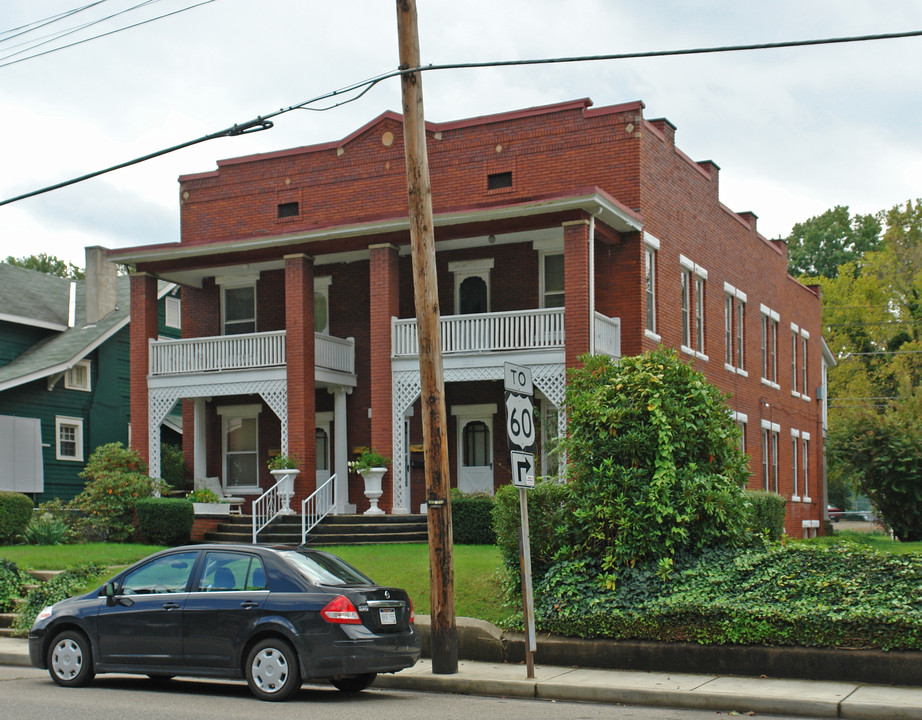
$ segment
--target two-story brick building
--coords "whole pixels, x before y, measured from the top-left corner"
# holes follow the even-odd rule
[[[502,367],[506,360],[531,367],[535,381],[544,473],[556,472],[548,441],[562,432],[565,373],[582,353],[637,354],[662,344],[676,348],[731,398],[752,464],[752,488],[773,488],[788,498],[788,534],[813,534],[822,516],[822,346],[819,293],[788,276],[785,245],[759,236],[754,213],[733,211],[720,204],[717,164],[691,161],[674,144],[675,128],[666,120],[646,120],[641,101],[601,108],[579,101],[427,126],[436,243],[452,483],[465,491],[490,491],[511,479],[504,427]],[[300,500],[334,472],[336,512],[361,512],[368,507],[358,476],[349,476],[345,463],[357,447],[369,446],[394,458],[381,506],[391,513],[417,512],[424,500],[418,366],[401,116],[388,111],[340,141],[217,162],[217,170],[180,177],[181,242],[114,252],[115,260],[132,264],[132,438],[156,471],[159,460],[154,430],[175,400],[183,398],[186,455],[197,476],[219,476],[227,492],[253,499],[271,485],[265,460],[280,449],[303,460],[294,495]],[[183,285],[184,323],[182,341],[156,341],[156,279]]]

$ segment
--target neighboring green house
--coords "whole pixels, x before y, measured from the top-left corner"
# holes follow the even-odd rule
[[[104,248],[96,247],[86,249],[87,264],[85,281],[63,278],[0,263],[0,489],[28,493],[37,503],[54,498],[69,500],[81,492],[84,482],[79,476],[90,454],[98,445],[116,441],[128,444],[130,428],[129,276],[118,276],[115,265],[107,261]],[[158,288],[160,307],[160,333],[163,338],[179,337],[180,313],[178,287],[161,281]]]

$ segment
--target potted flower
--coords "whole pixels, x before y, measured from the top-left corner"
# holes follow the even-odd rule
[[[300,459],[294,455],[284,455],[280,453],[269,459],[267,465],[270,472],[276,480],[283,505],[280,514],[294,514],[290,507],[290,501],[294,493],[294,481],[299,472]]]
[[[185,498],[193,503],[193,510],[195,515],[227,515],[230,511],[230,505],[225,502],[213,491],[207,488],[199,488],[187,494]]]
[[[363,477],[365,488],[364,492],[370,503],[370,508],[363,514],[368,515],[380,515],[385,513],[378,506],[378,502],[383,493],[382,486],[382,479],[391,461],[389,457],[380,454],[371,449],[365,449],[356,459],[348,463],[349,469]]]

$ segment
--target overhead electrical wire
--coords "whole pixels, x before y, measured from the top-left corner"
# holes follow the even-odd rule
[[[96,6],[106,2],[109,0],[96,0],[98,1],[71,10],[62,12],[57,14],[16,27],[0,31],[0,43],[8,41],[42,28]]]
[[[271,119],[294,110],[327,111],[358,100],[374,87],[385,80],[404,75],[434,71],[494,68],[654,58],[805,47],[899,39],[922,36],[922,30],[903,32],[821,39],[672,50],[607,54],[536,59],[433,64],[410,68],[399,68],[318,96],[198,138],[62,182],[0,201],[1,206],[49,192],[214,139],[241,135],[272,128]],[[349,94],[354,93],[353,97],[319,108],[308,107],[314,104]],[[205,0],[186,9],[215,1]]]

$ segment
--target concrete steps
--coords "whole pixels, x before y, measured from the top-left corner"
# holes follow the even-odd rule
[[[23,592],[27,594],[38,587],[42,583],[57,575],[61,571],[27,571],[37,581],[34,583],[26,583],[23,587]],[[0,613],[0,637],[13,637],[13,632],[12,626],[18,615],[16,612],[10,613]]]
[[[411,515],[351,516],[327,516],[308,536],[306,545],[333,545],[412,543],[428,542],[427,518],[424,514]],[[250,543],[252,539],[252,519],[248,516],[232,516],[219,523],[215,531],[205,533],[206,542]],[[280,544],[299,545],[301,541],[301,520],[297,515],[285,518],[277,518],[270,526],[259,533],[259,544]]]

